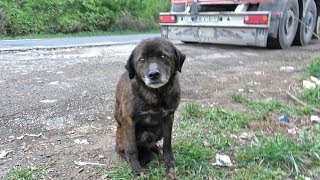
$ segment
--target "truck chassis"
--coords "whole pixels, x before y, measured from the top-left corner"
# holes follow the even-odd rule
[[[193,42],[222,44],[241,45],[276,48],[287,48],[293,45],[307,45],[311,40],[312,36],[320,34],[320,0],[172,0],[171,3],[172,4],[170,12],[160,13],[161,36],[173,40],[179,40],[185,42]]]

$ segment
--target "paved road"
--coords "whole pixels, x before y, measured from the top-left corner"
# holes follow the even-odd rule
[[[0,40],[0,51],[9,50],[19,50],[42,49],[47,49],[58,48],[86,46],[99,46],[119,44],[134,43],[146,38],[160,36],[160,34],[139,34],[137,35],[128,35],[106,36],[87,37],[65,38],[61,38],[39,39],[34,39],[12,40]]]

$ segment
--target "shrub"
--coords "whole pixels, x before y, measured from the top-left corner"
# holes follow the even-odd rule
[[[0,23],[1,21],[0,26],[0,36],[5,35],[7,35],[9,30],[8,28],[9,24],[7,17],[7,16],[2,8],[0,8]]]
[[[156,1],[152,0],[143,0],[139,1],[133,0],[54,0],[2,0],[0,3],[0,18],[1,22],[0,29],[0,34],[17,35],[24,35],[32,33],[70,33],[82,31],[94,31],[101,30],[105,31],[112,30],[123,30],[144,31],[158,27],[158,15],[160,11],[169,10],[169,0],[160,0]]]

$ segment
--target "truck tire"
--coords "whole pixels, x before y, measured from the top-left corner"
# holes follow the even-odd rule
[[[294,42],[295,45],[301,45],[303,46],[309,44],[309,43],[311,40],[313,35],[312,31],[315,29],[317,18],[317,9],[316,5],[314,1],[310,1],[306,8],[306,12],[305,17],[302,17],[301,22],[302,20],[303,24],[300,22],[298,26],[298,29]]]
[[[290,47],[295,37],[297,31],[298,25],[298,21],[295,17],[299,17],[299,5],[297,0],[288,0],[288,1],[285,8],[283,12],[283,16],[281,17],[279,25],[277,38],[274,38],[268,39],[268,47],[272,48],[281,49],[285,49]]]

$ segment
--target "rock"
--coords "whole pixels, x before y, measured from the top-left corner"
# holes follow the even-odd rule
[[[216,154],[215,158],[216,162],[211,165],[215,166],[230,167],[233,165],[229,156],[228,155],[224,155]]]
[[[76,139],[73,141],[77,144],[89,144],[87,140],[85,139],[79,140],[81,139]]]
[[[315,115],[311,115],[310,120],[313,122],[320,122],[320,117]]]
[[[316,84],[312,82],[307,80],[303,80],[303,88],[307,89],[311,89],[316,87]]]
[[[310,75],[311,82],[312,80],[315,84],[320,85],[320,80],[315,77],[311,76]]]
[[[296,69],[294,67],[290,66],[282,66],[281,68],[280,66],[280,71],[283,72],[292,72]]]

